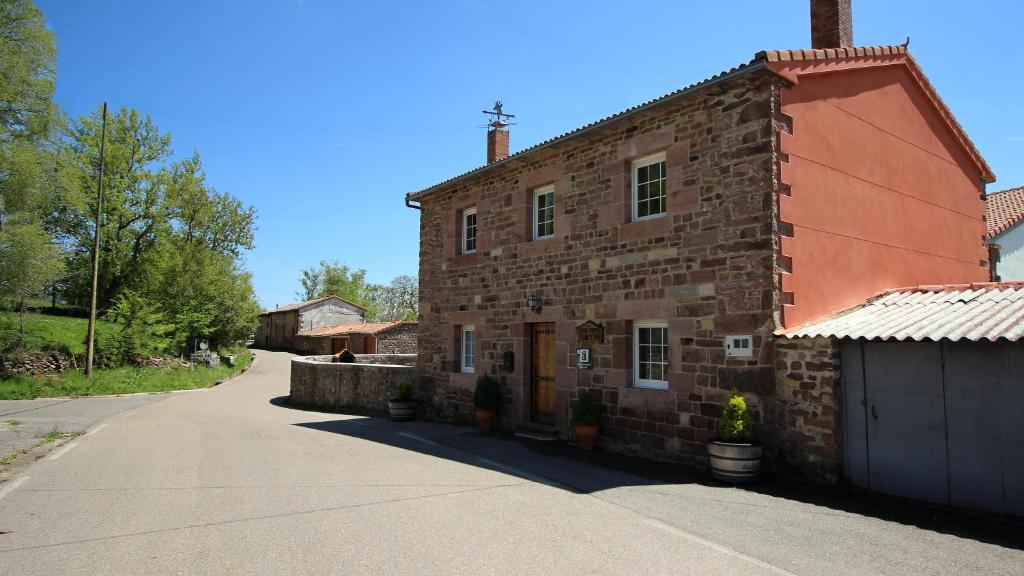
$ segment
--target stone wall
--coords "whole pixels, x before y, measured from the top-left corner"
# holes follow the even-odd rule
[[[298,357],[291,360],[291,403],[296,406],[338,411],[353,410],[360,412],[386,414],[388,409],[388,400],[396,395],[398,386],[404,382],[415,387],[417,380],[417,368],[410,366],[355,363],[351,364],[317,361],[316,357]]]
[[[598,389],[604,402],[603,439],[604,447],[671,459],[703,454],[731,387],[747,393],[762,427],[773,428],[771,402],[774,392],[773,315],[778,308],[775,220],[775,148],[778,81],[768,74],[755,73],[662,105],[523,157],[423,198],[421,204],[419,366],[442,419],[469,420],[474,381],[483,371],[497,374],[507,394],[499,425],[510,429],[530,420],[528,381],[530,322],[554,322],[556,329],[556,425],[562,437],[569,434],[568,407],[578,388]],[[632,334],[635,321],[664,320],[669,326],[669,390],[648,390],[633,386]],[[632,160],[657,152],[666,153],[668,215],[652,220],[631,222]],[[533,190],[553,183],[555,194],[555,231],[552,239],[533,241],[531,223]],[[575,368],[575,328],[588,319],[605,326],[605,341],[593,347],[594,369]],[[476,327],[476,375],[459,372],[458,331],[463,324]],[[459,254],[459,220],[462,209],[477,208],[477,252]],[[732,359],[725,356],[723,338],[731,334],[753,335],[754,358]],[[541,296],[544,309],[531,312],[524,300],[531,293]],[[515,357],[510,372],[500,368],[507,351]]]
[[[840,436],[840,410],[841,384],[839,343],[832,338],[802,338],[794,339],[778,338],[776,342],[776,405],[775,434],[777,439],[774,454],[774,467],[784,474],[793,475],[815,482],[836,482],[841,471]]]
[[[417,354],[417,343],[418,325],[415,323],[409,323],[400,325],[377,336],[377,354]]]

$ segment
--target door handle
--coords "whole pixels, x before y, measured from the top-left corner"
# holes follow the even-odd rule
[[[877,409],[875,404],[873,403],[872,402],[871,409],[872,415],[874,419],[878,419]]]

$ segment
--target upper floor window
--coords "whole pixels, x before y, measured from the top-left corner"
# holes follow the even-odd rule
[[[554,236],[554,186],[550,185],[538,189],[534,191],[533,213],[533,232],[535,240],[550,238]]]
[[[634,368],[634,386],[642,388],[668,389],[668,365],[669,351],[667,322],[636,322],[634,326],[634,342],[633,346]]]
[[[463,373],[473,373],[475,370],[475,333],[474,326],[463,326],[461,330],[460,345],[460,368]]]
[[[663,216],[666,212],[666,165],[664,152],[639,159],[633,162],[632,208],[633,220],[641,220]]]
[[[462,253],[472,253],[476,251],[477,243],[477,211],[475,207],[464,209],[462,216],[461,225]]]

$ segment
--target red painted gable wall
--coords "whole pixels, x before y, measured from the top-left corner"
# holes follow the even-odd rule
[[[790,272],[782,274],[783,299],[793,302],[783,307],[783,325],[789,328],[851,306],[884,289],[914,285],[988,280],[988,270],[980,263],[988,258],[982,239],[985,233],[981,173],[914,76],[907,59],[898,57],[885,64],[872,59],[831,62],[779,62],[773,68],[797,83],[782,93],[781,112],[791,119],[792,133],[781,133],[780,181],[784,191],[780,198],[779,215],[784,236],[791,223],[793,236],[781,238],[782,262],[790,262]]]

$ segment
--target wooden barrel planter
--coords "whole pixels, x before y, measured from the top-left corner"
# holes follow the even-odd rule
[[[728,443],[717,441],[711,441],[708,446],[712,476],[717,480],[734,484],[740,484],[753,482],[759,480],[762,456],[762,447],[751,444]]]
[[[389,400],[388,404],[390,416],[393,421],[397,422],[413,420],[416,416],[418,402],[412,401]]]

